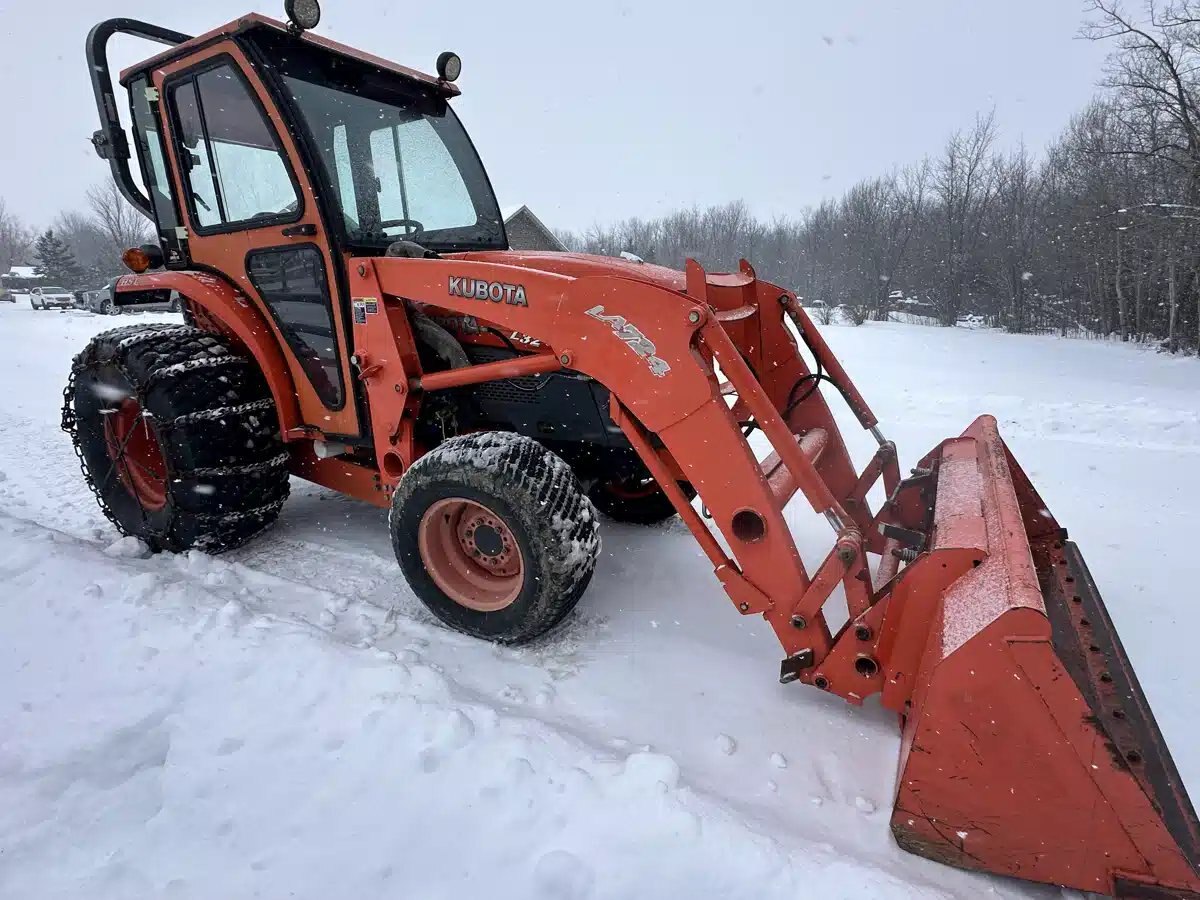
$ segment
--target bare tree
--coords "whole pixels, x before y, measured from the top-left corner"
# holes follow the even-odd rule
[[[827,199],[792,218],[759,223],[742,204],[679,211],[655,220],[632,220],[567,238],[569,247],[614,254],[627,249],[647,259],[678,267],[690,255],[711,269],[732,271],[742,255],[752,259],[760,275],[795,289],[811,308],[848,308],[854,322],[886,317],[893,292],[904,299],[903,310],[952,326],[962,312],[974,312],[1015,332],[1042,331],[1156,342],[1163,350],[1200,352],[1200,148],[1196,138],[1200,73],[1200,0],[1143,0],[1137,17],[1126,13],[1117,0],[1095,0],[1087,36],[1113,41],[1113,55],[1099,96],[1069,121],[1060,136],[1040,156],[1024,149],[997,154],[995,121],[989,113],[950,137],[938,158],[890,175],[862,180],[838,199]]]
[[[112,179],[108,179],[88,189],[86,196],[91,220],[98,230],[106,236],[118,258],[126,249],[145,243],[151,236],[150,226],[146,219],[126,201]]]
[[[945,269],[942,287],[936,299],[940,319],[944,325],[952,325],[963,308],[964,299],[975,277],[976,253],[986,235],[983,226],[995,191],[996,179],[991,150],[996,134],[994,113],[978,116],[970,129],[954,133],[946,144],[942,157],[935,162],[932,186],[940,210],[942,247],[944,252]]]
[[[1200,187],[1200,107],[1195,74],[1200,63],[1200,2],[1196,0],[1171,0],[1163,5],[1153,0],[1145,0],[1140,15],[1129,14],[1118,0],[1092,0],[1089,8],[1094,18],[1081,31],[1090,40],[1114,40],[1120,50],[1110,57],[1105,85],[1112,91],[1129,126],[1124,133],[1131,139],[1127,145],[1110,151],[1126,155],[1154,157],[1171,161],[1187,172],[1190,193]],[[1154,141],[1147,142],[1150,121],[1162,125],[1154,130]]]
[[[17,217],[8,210],[4,201],[0,197],[0,272],[8,272],[12,266],[27,263],[32,257],[34,234]]]

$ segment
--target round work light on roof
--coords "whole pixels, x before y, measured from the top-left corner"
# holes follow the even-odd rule
[[[450,51],[445,51],[438,55],[436,66],[436,70],[440,79],[449,82],[453,82],[457,80],[461,73],[462,65],[461,58],[456,54]]]
[[[315,28],[319,23],[321,16],[321,10],[318,0],[285,0],[284,6],[286,16],[294,28],[301,31]]]

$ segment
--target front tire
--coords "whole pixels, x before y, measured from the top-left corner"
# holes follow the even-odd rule
[[[599,550],[597,515],[567,463],[529,438],[503,432],[487,432],[451,438],[413,464],[393,495],[389,526],[398,563],[414,592],[436,617],[457,630],[499,643],[516,644],[532,640],[555,626],[573,609],[592,578]]]
[[[102,510],[123,534],[137,536],[155,550],[181,551],[194,547],[217,553],[240,545],[273,523],[288,493],[288,455],[282,443],[273,400],[257,364],[233,351],[223,338],[186,326],[132,325],[99,334],[73,361],[71,377],[64,394],[63,429],[71,435],[85,476]]]

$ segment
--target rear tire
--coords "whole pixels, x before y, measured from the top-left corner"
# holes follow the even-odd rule
[[[573,609],[592,578],[599,550],[598,518],[567,463],[529,438],[503,432],[485,432],[450,439],[414,463],[393,495],[389,526],[396,557],[413,591],[435,616],[456,630],[499,643],[516,644],[532,640],[555,626]]]
[[[123,534],[137,536],[155,550],[181,551],[193,547],[216,553],[239,546],[274,522],[288,494],[288,455],[281,440],[275,405],[256,363],[234,352],[223,338],[186,326],[134,325],[113,329],[97,336],[75,359],[64,396],[63,429],[71,435],[85,476],[102,510]]]
[[[608,517],[620,522],[645,525],[659,524],[675,516],[677,511],[671,501],[652,478],[641,481],[634,479],[602,479],[595,482],[588,492],[589,497],[597,508]],[[688,482],[678,482],[679,487],[690,500],[696,496],[696,490]]]

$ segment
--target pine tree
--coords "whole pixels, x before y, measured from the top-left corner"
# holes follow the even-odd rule
[[[71,250],[60,238],[55,235],[52,229],[48,230],[37,238],[35,245],[35,253],[39,260],[36,272],[44,276],[49,282],[69,288],[77,286],[83,275],[83,269],[76,260]]]

